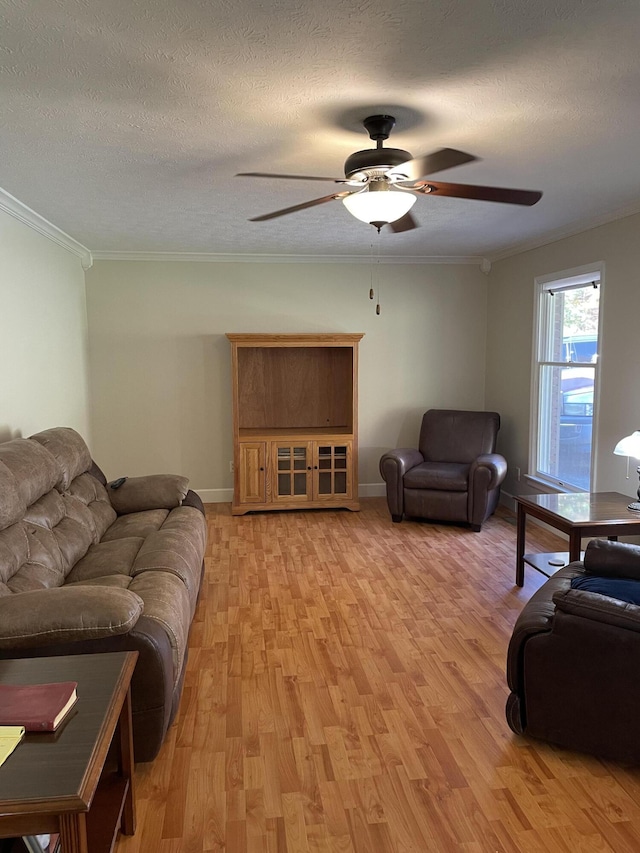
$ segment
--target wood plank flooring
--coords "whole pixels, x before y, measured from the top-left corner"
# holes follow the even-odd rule
[[[544,577],[528,569],[524,589],[515,588],[515,527],[509,514],[500,509],[478,535],[463,528],[415,522],[391,523],[384,499],[363,499],[361,512],[325,511],[256,514],[232,518],[228,504],[208,505],[209,544],[204,584],[191,635],[188,668],[180,711],[157,760],[136,768],[138,829],[134,838],[120,838],[116,853],[197,853],[223,850],[227,853],[442,853],[585,852],[637,853],[640,849],[640,772],[517,737],[509,731],[504,717],[506,648],[516,616]],[[528,550],[561,550],[559,539],[529,524]]]

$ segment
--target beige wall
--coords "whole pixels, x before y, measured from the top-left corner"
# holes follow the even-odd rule
[[[231,489],[229,462],[232,458],[230,354],[225,332],[365,332],[360,351],[360,484],[379,484],[378,459],[388,447],[415,444],[422,412],[429,407],[483,408],[484,392],[487,276],[471,265],[383,265],[377,268],[383,280],[380,317],[368,297],[372,272],[368,264],[288,264],[97,261],[87,275],[94,455],[110,477],[168,471],[184,473],[198,491]]]
[[[510,470],[504,491],[512,494],[532,492],[526,481],[516,482],[512,473],[517,465],[525,473],[528,469],[531,368],[535,277],[600,261],[606,263],[601,307],[603,324],[601,346],[600,401],[597,433],[596,488],[601,491],[613,490],[632,495],[637,487],[637,477],[633,468],[630,480],[625,479],[626,461],[612,455],[613,446],[622,437],[640,427],[640,374],[638,368],[638,319],[640,315],[640,215],[634,215],[496,263],[490,272],[487,351],[487,406],[502,412],[501,448],[508,458]]]
[[[5,212],[0,213],[0,441],[30,434],[54,426],[72,426],[90,440],[87,387],[87,326],[83,268],[77,257]]]

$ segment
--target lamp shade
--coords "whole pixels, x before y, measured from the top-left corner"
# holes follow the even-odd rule
[[[353,193],[343,199],[343,203],[352,215],[367,224],[395,222],[407,213],[416,201],[416,197],[413,193],[394,189],[383,183],[375,183],[361,191]]]
[[[640,431],[634,431],[633,433],[621,439],[616,445],[613,451],[613,454],[640,459]]]

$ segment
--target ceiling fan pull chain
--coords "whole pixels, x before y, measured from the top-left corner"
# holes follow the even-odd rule
[[[372,300],[374,299],[373,276],[373,240],[370,245],[370,282],[369,299]]]
[[[380,298],[381,286],[380,263],[380,243],[382,238],[381,235],[380,230],[378,230],[377,255],[377,260],[376,264],[377,268],[377,278],[378,298],[376,306],[376,315],[380,315],[381,311]]]

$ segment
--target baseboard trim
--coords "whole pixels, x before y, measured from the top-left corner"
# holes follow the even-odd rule
[[[361,483],[358,487],[358,493],[359,497],[384,497],[386,494],[386,487],[384,483],[373,483],[365,484]]]
[[[204,503],[220,503],[231,502],[233,497],[233,488],[227,488],[225,489],[200,489],[194,490],[199,496]]]
[[[228,488],[224,489],[194,489],[204,503],[218,503],[231,502],[233,497],[233,489]],[[359,484],[358,489],[358,493],[359,497],[381,497],[386,495],[386,488],[384,483],[373,483],[371,484]]]

